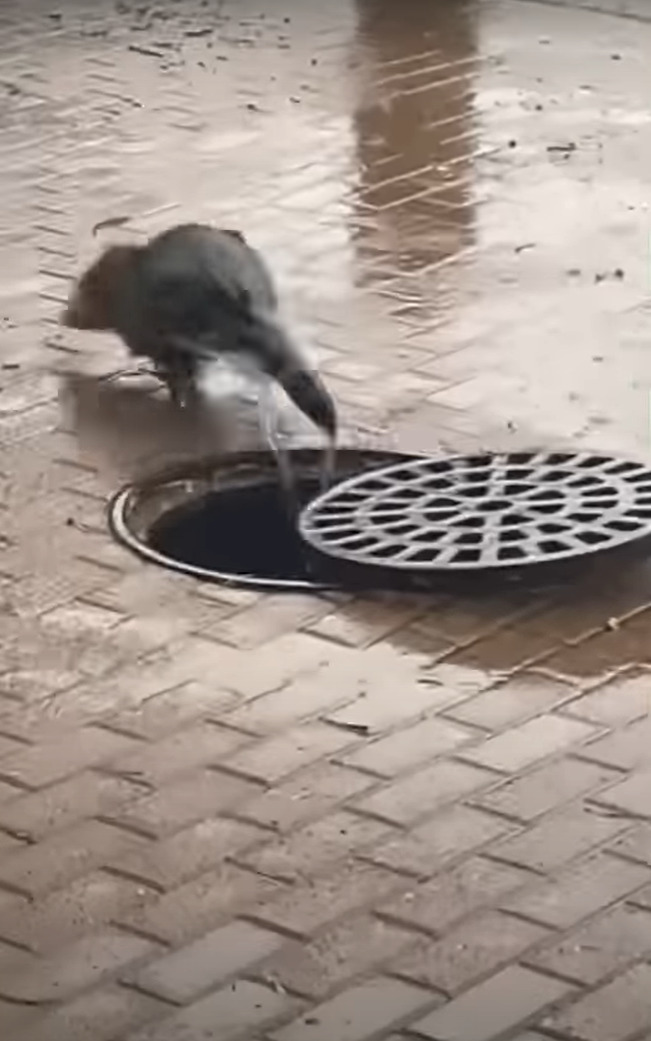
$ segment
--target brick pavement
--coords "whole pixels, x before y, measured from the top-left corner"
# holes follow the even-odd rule
[[[109,542],[102,516],[106,494],[123,472],[153,465],[179,448],[197,450],[196,431],[175,428],[164,401],[122,388],[100,390],[92,378],[124,363],[115,343],[62,333],[55,321],[70,276],[95,247],[89,231],[97,219],[131,218],[104,238],[148,234],[174,220],[204,218],[244,227],[275,264],[294,322],[315,346],[344,409],[349,439],[383,438],[407,447],[569,443],[647,452],[648,286],[644,248],[649,132],[646,66],[651,26],[644,2],[428,4],[371,0],[315,5],[255,0],[151,5],[6,0],[0,12],[0,90],[3,148],[2,285],[0,387],[0,1030],[22,1041],[400,1041],[545,1041],[643,1041],[651,1032],[650,607],[649,568],[593,578],[543,597],[316,599],[207,588],[145,567]],[[91,394],[86,409],[60,410],[58,374],[82,374],[68,392]]]

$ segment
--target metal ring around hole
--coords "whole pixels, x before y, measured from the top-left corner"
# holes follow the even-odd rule
[[[107,517],[110,533],[116,541],[144,560],[169,570],[195,578],[200,581],[263,591],[327,592],[341,587],[334,578],[331,582],[294,579],[269,579],[206,569],[163,555],[146,541],[148,527],[165,512],[165,489],[177,489],[179,497],[176,502],[191,499],[194,494],[233,486],[233,481],[243,483],[258,483],[276,476],[276,464],[270,452],[243,452],[230,456],[223,456],[187,463],[174,464],[151,476],[124,486],[115,493],[108,504]],[[338,467],[346,478],[360,469],[368,471],[386,465],[389,460],[405,461],[415,457],[389,451],[343,448],[338,453]],[[297,449],[290,452],[299,477],[318,472],[321,451],[314,449]],[[155,508],[148,520],[135,520],[136,512],[146,506],[148,498],[153,503],[157,494],[161,497],[161,509]]]

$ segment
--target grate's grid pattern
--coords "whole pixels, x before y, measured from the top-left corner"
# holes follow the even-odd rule
[[[300,517],[300,534],[312,547],[329,556],[357,563],[418,571],[504,568],[558,561],[608,549],[651,534],[651,470],[641,464],[597,455],[540,452],[416,459],[352,478],[338,485],[308,505]]]

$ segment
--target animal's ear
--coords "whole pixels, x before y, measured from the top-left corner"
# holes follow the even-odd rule
[[[242,243],[246,244],[246,240],[244,235],[241,231],[232,229],[222,229],[223,233],[230,236],[235,238]]]

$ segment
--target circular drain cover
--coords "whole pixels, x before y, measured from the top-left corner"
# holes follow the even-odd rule
[[[413,459],[346,480],[311,502],[301,514],[299,530],[306,542],[323,554],[357,564],[424,572],[492,569],[551,563],[618,547],[651,534],[651,470],[638,463],[582,453],[529,453]]]

